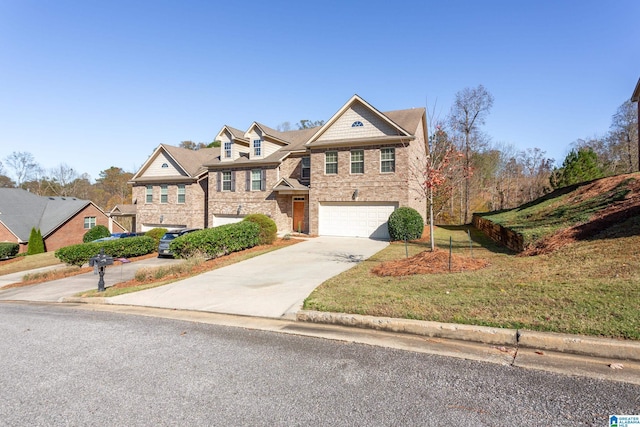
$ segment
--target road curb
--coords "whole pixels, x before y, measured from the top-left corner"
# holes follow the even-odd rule
[[[640,342],[620,340],[614,339],[555,333],[521,330],[519,332],[518,343],[520,347],[542,350],[583,355],[604,358],[640,361]]]
[[[301,322],[322,323],[373,329],[392,332],[405,333],[429,337],[450,339],[475,342],[494,345],[504,345],[527,348],[536,350],[560,352],[601,358],[640,361],[640,342],[594,337],[565,334],[496,328],[481,326],[441,323],[437,322],[369,316],[353,314],[323,312],[302,310],[297,313],[296,320]]]
[[[340,325],[411,334],[435,338],[443,338],[484,343],[488,344],[517,346],[517,330],[471,325],[453,324],[405,319],[401,319],[350,314],[301,310],[296,314],[296,321]]]
[[[107,305],[112,304],[108,298],[102,297],[92,297],[88,298],[82,297],[63,297],[58,300],[59,303],[71,303],[94,304],[98,304]]]

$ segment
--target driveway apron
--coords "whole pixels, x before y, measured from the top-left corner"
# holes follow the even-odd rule
[[[163,286],[134,293],[109,298],[109,303],[193,310],[232,314],[277,318],[292,316],[300,309],[305,298],[319,285],[328,279],[352,267],[386,247],[388,242],[360,238],[318,237],[231,265]]]

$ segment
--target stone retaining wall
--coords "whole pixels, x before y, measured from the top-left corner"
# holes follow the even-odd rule
[[[474,213],[472,220],[472,223],[475,227],[493,240],[516,252],[522,252],[524,249],[524,241],[522,235],[484,218]]]

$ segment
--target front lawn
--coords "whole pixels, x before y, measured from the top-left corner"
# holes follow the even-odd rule
[[[473,243],[473,256],[488,261],[490,265],[480,270],[455,273],[423,274],[399,277],[374,275],[371,270],[382,262],[405,258],[404,243],[395,243],[357,266],[327,281],[314,291],[305,301],[304,309],[447,322],[634,339],[640,338],[640,235],[580,241],[564,247],[553,253],[533,257],[517,256],[496,245],[471,227]],[[440,251],[448,251],[450,235],[453,239],[453,253],[462,256],[470,256],[467,227],[436,228],[436,243]],[[429,248],[428,241],[409,243],[409,257]]]

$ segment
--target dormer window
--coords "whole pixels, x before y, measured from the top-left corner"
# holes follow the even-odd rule
[[[224,145],[224,158],[226,158],[230,159],[232,156],[232,143],[230,142],[225,142]]]
[[[260,139],[255,139],[257,140],[253,140],[253,156],[256,157],[261,157],[262,155],[262,140]]]
[[[363,123],[360,121],[356,121],[354,122],[353,122],[351,126],[354,127],[363,127]]]

